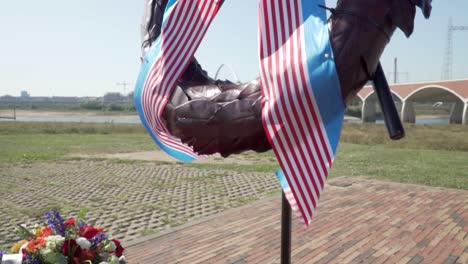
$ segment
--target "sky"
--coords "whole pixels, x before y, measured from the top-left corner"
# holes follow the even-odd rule
[[[124,92],[124,88],[116,83],[126,82],[132,84],[125,89],[126,94],[132,90],[140,68],[140,24],[143,11],[144,1],[138,0],[84,0],[78,1],[50,0],[0,1],[0,96],[8,94],[18,96],[22,90],[28,91],[31,96],[101,96],[108,92]],[[393,72],[393,59],[398,57],[398,71],[402,72],[400,82],[411,82],[440,80],[447,36],[448,19],[452,16],[453,24],[468,26],[468,0],[434,0],[432,16],[426,21],[418,9],[416,17],[414,34],[408,39],[399,31],[394,34],[381,59],[385,72]],[[196,54],[197,59],[212,77],[221,64],[231,65],[241,81],[248,81],[258,76],[257,25],[257,0],[226,0]],[[468,31],[455,31],[453,37],[453,79],[468,78]],[[221,71],[220,77],[233,79],[231,72],[225,68]],[[335,6],[336,1],[327,0],[328,6]]]

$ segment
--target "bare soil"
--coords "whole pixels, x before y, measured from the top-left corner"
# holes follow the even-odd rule
[[[127,153],[105,154],[97,154],[91,155],[80,153],[71,154],[70,157],[85,158],[97,158],[112,159],[129,160],[152,161],[167,162],[172,163],[176,163],[181,162],[176,159],[170,156],[164,152],[159,150],[153,151],[133,152]],[[211,164],[223,164],[230,163],[250,165],[258,163],[264,161],[268,161],[269,157],[261,157],[257,156],[253,157],[248,155],[235,155],[225,158],[219,155],[213,155],[206,158],[204,158],[194,161],[194,163]]]

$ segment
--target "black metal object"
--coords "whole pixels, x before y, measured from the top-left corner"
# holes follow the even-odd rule
[[[382,68],[381,64],[379,63],[372,79],[374,86],[381,108],[389,135],[391,139],[396,140],[403,138],[405,136],[405,132],[393,99],[389,86]],[[282,194],[282,216],[281,247],[281,264],[291,264],[291,207],[283,191]]]
[[[375,72],[372,79],[374,86],[375,91],[379,100],[384,119],[389,135],[392,140],[397,140],[402,138],[405,136],[405,132],[397,110],[387,81],[384,72],[380,63],[379,63]]]
[[[291,262],[291,208],[289,203],[283,191],[282,193],[282,220],[281,243],[281,264],[290,264]]]

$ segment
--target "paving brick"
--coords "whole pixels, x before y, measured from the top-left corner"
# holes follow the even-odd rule
[[[351,178],[353,184],[347,187],[327,186],[322,198],[318,213],[307,231],[293,219],[292,244],[292,263],[440,263],[454,261],[465,264],[468,246],[463,245],[468,240],[467,231],[456,223],[462,222],[461,218],[468,220],[468,215],[463,211],[468,201],[468,192],[419,186],[388,183]],[[205,258],[207,263],[224,263],[238,254],[243,254],[243,263],[279,263],[280,205],[280,198],[269,198],[238,209],[233,209],[197,223],[180,229],[169,235],[149,240],[147,245],[172,243],[173,247],[166,247],[154,252],[156,262],[161,263],[172,263],[179,258],[178,252],[192,252],[192,256],[184,255],[186,260],[196,255],[205,253],[209,256],[215,252],[217,256]],[[128,260],[140,261],[139,252],[145,252],[145,246],[136,244],[128,248]],[[180,239],[189,235],[191,241],[203,241],[203,243],[179,244],[173,237]],[[158,254],[164,254],[165,258],[159,261]]]
[[[14,223],[34,224],[41,218],[24,215],[25,211],[37,210],[55,203],[63,205],[66,216],[76,216],[80,207],[97,208],[88,214],[89,222],[104,226],[107,232],[122,240],[127,247],[126,255],[131,263],[279,263],[280,201],[279,197],[263,199],[266,193],[280,189],[273,174],[251,173],[216,170],[203,170],[175,165],[157,165],[149,163],[123,164],[100,161],[69,161],[57,164],[35,163],[23,167],[7,166],[0,170],[1,183],[20,185],[21,191],[0,195],[0,248],[15,242]],[[293,263],[468,263],[468,192],[448,189],[389,183],[353,178],[335,178],[326,187],[311,226],[307,231],[297,222],[293,220],[292,247]],[[241,204],[241,199],[260,200],[247,206],[228,210]],[[62,182],[60,186],[48,183],[44,184],[42,179]],[[141,237],[149,231],[161,233],[157,236]],[[28,182],[20,181],[23,176],[32,177]],[[11,204],[23,210],[11,210]],[[185,226],[173,228],[187,222]]]
[[[422,256],[418,255],[417,255],[413,257],[408,264],[416,264],[423,263],[421,262],[425,259]]]
[[[452,256],[451,255],[447,257],[443,263],[444,264],[455,264],[459,258],[460,257]]]
[[[23,212],[39,211],[56,204],[60,205],[65,216],[76,216],[79,209],[90,208],[87,219],[90,223],[104,226],[107,233],[125,242],[141,238],[147,231],[160,232],[181,224],[215,214],[240,205],[242,200],[254,200],[263,198],[272,191],[279,190],[279,186],[275,177],[270,173],[242,173],[233,171],[211,170],[203,170],[175,165],[162,165],[149,163],[122,164],[109,161],[92,161],[87,160],[53,163],[33,163],[28,166],[13,166],[7,165],[0,168],[1,183],[19,187],[18,191],[0,194],[0,248],[8,248],[18,239],[13,231],[16,224],[34,224],[44,221],[40,215],[31,217]],[[29,177],[29,181],[23,182],[23,177]],[[59,186],[52,183],[59,182]]]

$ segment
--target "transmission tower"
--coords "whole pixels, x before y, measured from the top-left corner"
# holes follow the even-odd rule
[[[468,31],[468,26],[454,26],[452,23],[452,18],[449,18],[449,21],[447,33],[446,48],[444,56],[443,68],[442,73],[441,79],[444,80],[448,80],[452,79],[453,54],[453,32],[456,31]]]
[[[127,87],[128,86],[133,84],[127,82],[123,81],[124,82],[119,82],[115,84],[118,86],[122,86],[123,88],[123,96],[127,96],[126,91],[128,90],[126,89]]]

